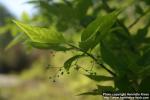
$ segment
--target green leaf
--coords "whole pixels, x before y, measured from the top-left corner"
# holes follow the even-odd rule
[[[139,14],[142,14],[140,15],[144,14],[143,10],[140,5],[136,5],[135,7],[135,11]]]
[[[81,37],[81,41],[84,41],[91,37],[92,35],[98,31],[98,29],[103,22],[104,24],[104,20],[107,15],[105,16],[100,16],[90,23],[85,29],[82,33]]]
[[[119,72],[129,74],[130,71],[134,73],[134,74],[138,74],[137,73],[140,67],[137,65],[137,60],[139,59],[140,55],[139,54],[132,51],[128,49],[124,48],[125,49],[119,49],[115,52],[117,52],[117,54],[116,58],[118,62],[117,67],[117,68],[121,68],[119,70]],[[118,67],[119,66],[121,67]]]
[[[97,85],[98,91],[102,93],[105,92],[112,92],[116,90],[111,86],[107,86]]]
[[[85,41],[80,42],[79,44],[80,48],[81,48],[85,51],[86,51],[90,48],[93,48],[94,47],[96,43],[94,38],[96,37],[93,36],[91,37]]]
[[[135,41],[138,46],[140,44],[138,43],[144,42],[147,34],[148,34],[148,27],[147,26],[143,28],[138,30],[137,34],[135,36]]]
[[[107,34],[110,30],[112,26],[115,22],[117,18],[118,12],[119,11],[115,11],[111,13],[104,16],[100,16],[97,18],[87,26],[87,27],[83,32],[81,36],[81,38],[80,47],[85,50],[89,50],[87,49],[92,48],[97,45],[97,44],[101,38],[102,37]],[[94,41],[94,46],[93,44]],[[85,45],[87,46],[84,46]]]
[[[121,76],[123,76],[128,70],[127,69],[128,65],[129,65],[127,61],[129,61],[129,60],[126,55],[125,53],[124,55],[124,52],[120,50],[121,51],[117,51],[117,54],[116,51],[115,52],[112,48],[111,49],[108,43],[106,45],[106,41],[105,43],[101,41],[100,47],[100,51],[101,55],[103,61],[111,67],[116,73],[117,74]],[[119,54],[119,52],[122,53],[123,54]]]
[[[116,90],[111,86],[105,86],[97,85],[97,89],[95,89],[91,91],[85,92],[78,95],[101,95],[105,92],[114,92]]]
[[[150,47],[149,49],[145,51],[141,58],[138,60],[138,64],[141,66],[145,66],[150,65]]]
[[[117,70],[116,66],[117,67],[116,65],[117,61],[116,63],[117,60],[115,56],[111,50],[108,46],[109,45],[104,44],[106,43],[101,42],[100,47],[101,45],[100,50],[103,61],[109,65],[111,67],[116,70]]]
[[[113,77],[104,76],[100,75],[84,75],[91,79],[95,81],[99,81],[97,82],[102,81],[108,81],[113,80]]]
[[[7,46],[5,49],[6,50],[7,50],[14,46],[18,43],[26,39],[26,36],[24,34],[20,34],[14,38]]]
[[[85,3],[85,0],[76,0],[77,3],[75,7],[76,9],[76,13],[78,18],[81,20],[86,16],[88,8],[91,6],[92,6],[92,0],[87,0]]]
[[[144,0],[144,1],[146,5],[150,5],[150,0]]]
[[[56,44],[43,43],[35,42],[29,42],[29,45],[30,43],[33,47],[41,49],[51,49],[57,51],[66,51],[71,49],[72,48],[67,48],[64,46],[63,46]]]
[[[142,66],[142,69],[141,67],[138,74],[143,77],[145,77],[150,76],[150,65],[146,66]]]
[[[45,28],[36,27],[27,25],[28,24],[24,24],[20,22],[16,21],[13,22],[16,23],[26,34],[33,42],[48,43],[55,43],[53,44],[60,43],[64,43],[65,41],[65,40],[62,34],[57,32],[55,28],[53,27],[49,29]]]
[[[96,88],[95,90],[91,91],[78,94],[79,96],[82,95],[100,95],[100,94]]]
[[[73,62],[74,61],[79,58],[83,56],[84,55],[77,55],[75,56],[74,56],[68,59],[64,64],[64,67],[68,72]]]
[[[146,77],[145,77],[140,84],[139,88],[140,86],[140,92],[150,92],[150,76]]]
[[[119,92],[133,92],[134,90],[132,86],[131,85],[130,81],[127,76],[122,76],[124,77],[116,77],[115,82],[114,80],[115,86],[115,87],[119,89]]]

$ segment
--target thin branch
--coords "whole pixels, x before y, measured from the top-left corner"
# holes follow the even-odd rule
[[[130,25],[129,26],[128,28],[130,29],[135,25],[145,16],[150,12],[150,7],[149,9],[144,12],[146,13],[144,13],[140,16]]]
[[[98,59],[96,59],[93,55],[88,53],[89,52],[86,52],[80,48],[77,47],[71,44],[67,44],[70,46],[74,48],[79,51],[83,52],[84,53],[91,58],[99,65],[107,71],[112,75],[115,77],[117,76],[115,73],[106,67],[105,66],[105,65],[99,62]]]

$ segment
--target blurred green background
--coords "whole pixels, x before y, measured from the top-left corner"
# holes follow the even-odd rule
[[[0,4],[0,100],[102,100],[102,96],[77,96],[77,94],[91,90],[95,87],[96,82],[92,81],[82,74],[88,73],[84,70],[78,71],[72,69],[70,73],[65,72],[64,70],[59,68],[62,67],[64,61],[77,52],[57,52],[49,50],[41,50],[33,48],[28,45],[23,45],[22,40],[21,39],[19,43],[11,42],[14,38],[14,37],[18,37],[21,32],[18,28],[12,21],[13,19],[22,21],[29,24],[38,26],[43,27],[48,27],[52,26],[56,27],[58,31],[63,32],[66,37],[73,42],[76,40],[80,40],[79,36],[81,31],[85,27],[100,13],[104,13],[102,4],[102,0],[0,0],[1,1],[5,1],[5,5]],[[140,7],[138,10],[139,14],[135,15],[135,10],[134,6],[139,6],[144,9],[147,5],[146,3],[150,4],[149,0],[145,0],[145,3],[138,0],[108,0],[111,8],[119,8],[122,6],[127,7],[127,10],[119,17],[124,21],[126,25],[130,25],[133,21],[132,20],[140,16]],[[92,66],[91,63],[87,63],[92,59],[84,59],[77,63],[80,63],[88,69]],[[145,21],[144,19],[131,29],[131,32],[135,32],[137,28],[143,27]],[[100,68],[95,67],[93,70],[97,72],[102,75],[109,74]],[[113,85],[113,82],[102,82],[98,84]],[[14,45],[7,50],[5,50],[8,45]],[[15,2],[21,2],[20,6],[16,5],[15,6]],[[28,9],[27,11],[23,11],[24,9]],[[13,3],[11,6],[11,1]],[[26,5],[25,7],[22,5]]]

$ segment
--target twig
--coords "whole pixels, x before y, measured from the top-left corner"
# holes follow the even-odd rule
[[[149,9],[144,12],[146,13],[144,13],[140,16],[130,25],[129,26],[128,28],[130,29],[137,23],[146,15],[150,12],[150,7]]]
[[[98,59],[96,59],[93,55],[88,53],[89,52],[86,52],[80,48],[77,47],[71,44],[67,44],[70,46],[74,48],[79,51],[83,52],[84,53],[91,58],[99,65],[107,71],[112,75],[115,77],[118,76],[116,74],[106,67],[105,66],[105,65],[99,62]]]

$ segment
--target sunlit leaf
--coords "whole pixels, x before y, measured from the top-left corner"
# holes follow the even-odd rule
[[[56,44],[42,43],[34,42],[30,42],[31,45],[36,48],[43,49],[51,49],[57,51],[66,51],[71,49],[72,48],[67,48],[67,47]]]
[[[108,33],[110,29],[115,22],[117,18],[118,12],[119,11],[115,11],[111,13],[104,16],[100,16],[97,18],[87,26],[87,27],[83,32],[81,37],[81,41],[80,46],[82,49],[87,50],[92,47],[93,47],[100,41],[101,37],[102,37]],[[83,45],[87,45],[86,47]]]
[[[48,43],[64,43],[65,41],[65,40],[62,34],[57,32],[54,28],[49,29],[45,28],[36,27],[27,25],[28,24],[24,24],[20,22],[16,21],[14,21],[26,34],[33,42]]]

